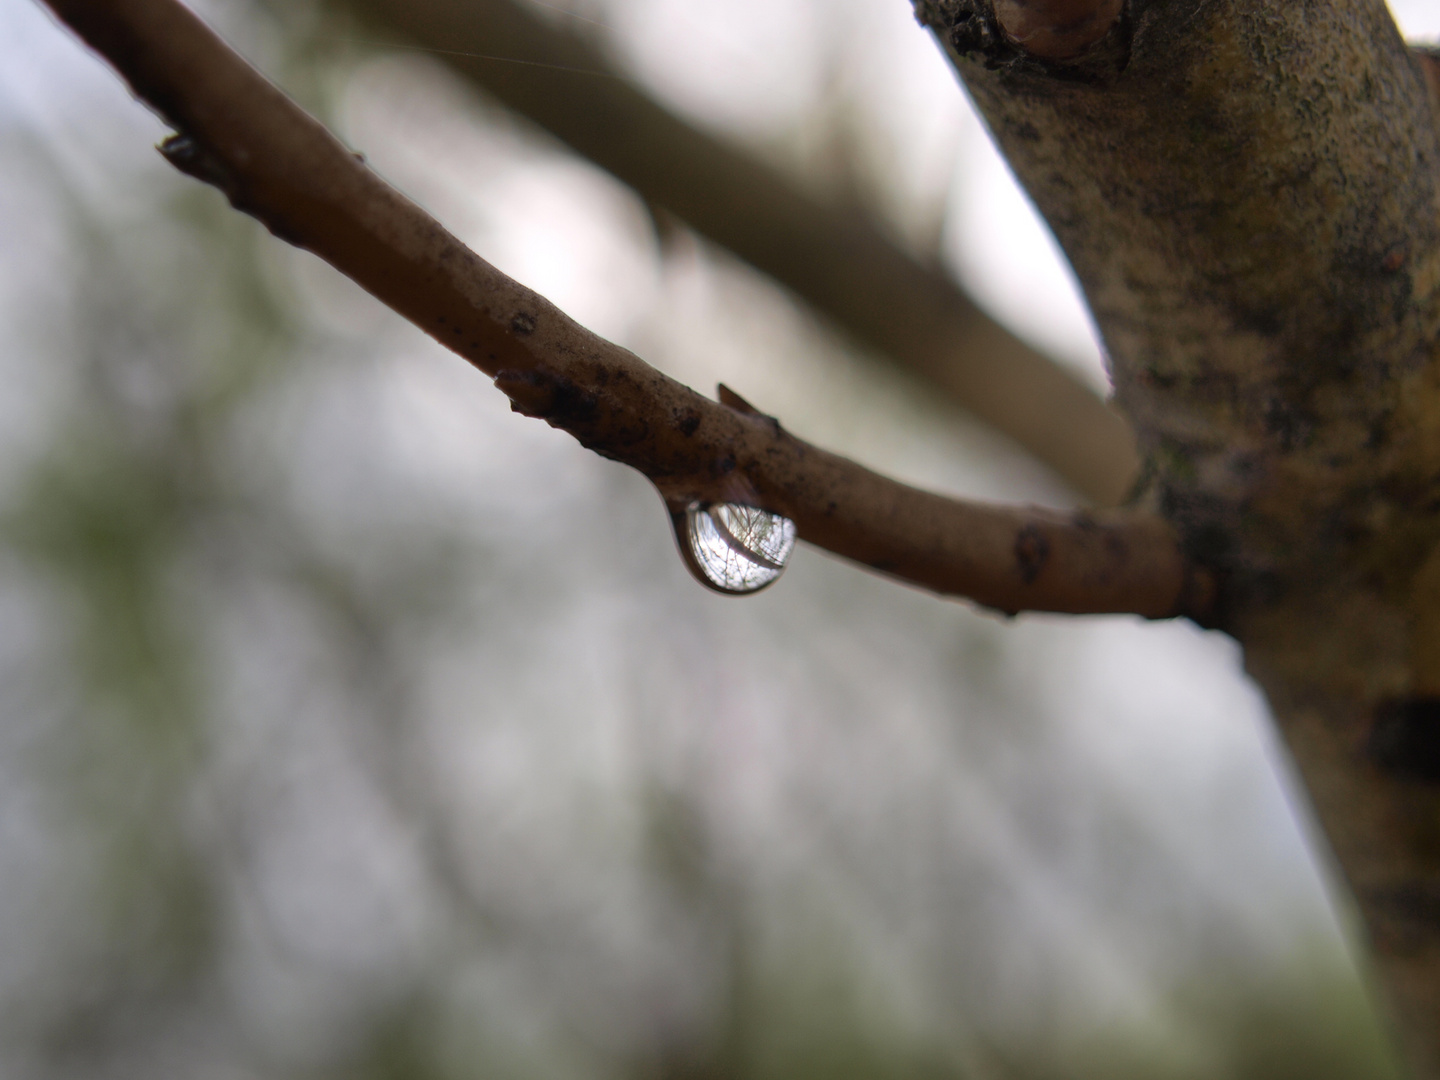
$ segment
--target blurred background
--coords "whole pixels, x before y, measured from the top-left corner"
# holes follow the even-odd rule
[[[1260,700],[1230,640],[1178,622],[993,616],[881,579],[803,546],[776,587],[752,598],[716,597],[689,579],[649,483],[510,410],[489,382],[310,256],[283,245],[153,152],[166,129],[32,0],[0,3],[0,1077],[393,1078],[1377,1078],[1397,1075],[1348,911]],[[721,379],[802,436],[905,480],[956,494],[1073,505],[1077,497],[1049,472],[904,370],[447,68],[447,57],[334,0],[209,0],[195,5],[232,42],[477,251],[587,325],[707,394]],[[1100,350],[1063,264],[905,0],[503,0],[597,57],[571,83],[620,79],[824,205],[849,207],[1103,392]],[[1393,7],[1410,36],[1440,33],[1440,8],[1415,0]]]

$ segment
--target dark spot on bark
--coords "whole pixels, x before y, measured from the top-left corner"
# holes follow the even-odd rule
[[[980,54],[993,62],[995,52],[1014,54],[1015,50],[1008,46],[993,19],[980,12],[966,12],[957,12],[948,28],[948,41],[958,54],[965,56]]]
[[[442,315],[437,318],[437,322],[443,326],[447,321],[447,317]]]
[[[1164,484],[1159,492],[1161,514],[1174,523],[1180,532],[1182,550],[1188,558],[1207,567],[1224,568],[1233,560],[1234,544],[1232,537],[1237,510],[1233,505],[1218,496]]]
[[[1014,546],[1014,555],[1023,580],[1027,584],[1033,583],[1043,570],[1050,554],[1050,547],[1048,539],[1040,528],[1034,525],[1027,525],[1018,531]]]
[[[1234,374],[1224,372],[1202,371],[1196,373],[1189,381],[1189,386],[1194,393],[1208,401],[1235,403],[1239,397],[1239,382]]]
[[[1172,373],[1157,373],[1152,373],[1151,380],[1154,386],[1159,389],[1166,390],[1172,389],[1178,385],[1179,381],[1179,377]]]
[[[1181,549],[1195,561],[1203,565],[1215,567],[1225,566],[1230,560],[1234,545],[1230,530],[1223,523],[1203,523],[1184,531]]]
[[[726,475],[735,470],[737,464],[733,456],[727,456],[716,462],[715,469],[717,475]]]
[[[701,418],[698,412],[691,410],[687,410],[677,423],[678,430],[687,438],[693,435],[701,423]]]
[[[1041,135],[1038,129],[1030,122],[1024,121],[1013,126],[1011,130],[1014,136],[1021,141],[1032,142],[1037,142],[1041,140]]]
[[[1256,454],[1243,453],[1235,456],[1230,467],[1232,474],[1241,479],[1248,482],[1261,475],[1264,463]]]
[[[1244,574],[1220,572],[1221,585],[1220,602],[1217,607],[1222,617],[1231,610],[1247,605],[1253,606],[1281,602],[1287,593],[1286,583],[1278,572],[1267,570],[1247,570]]]
[[[1396,293],[1391,312],[1393,321],[1398,325],[1406,321],[1411,312],[1413,299],[1413,281],[1409,273],[1399,275],[1397,279]]]
[[[1433,940],[1435,928],[1440,925],[1440,888],[1427,881],[1412,881],[1394,887],[1369,890],[1364,897],[1370,910],[1378,916],[1372,923],[1371,934],[1386,952],[1404,955],[1424,948],[1427,942]]]
[[[1384,255],[1381,264],[1382,271],[1388,274],[1396,273],[1403,267],[1408,257],[1408,246],[1402,241],[1391,246]]]
[[[512,317],[510,328],[514,333],[527,336],[536,330],[536,319],[534,315],[524,312],[518,312]]]
[[[837,503],[833,500],[827,503],[826,514],[827,516],[831,515],[837,510]]]
[[[1367,743],[1367,751],[1372,761],[1382,770],[1393,775],[1431,782],[1440,781],[1440,698],[1415,698],[1387,702],[1378,709]]]
[[[1309,443],[1313,434],[1311,425],[1303,415],[1280,398],[1276,397],[1267,402],[1264,420],[1266,432],[1275,439],[1281,449],[1288,452]]]
[[[1123,563],[1129,560],[1129,548],[1124,538],[1113,530],[1104,534],[1103,540],[1104,548],[1110,560],[1116,563]]]
[[[1265,337],[1274,337],[1280,334],[1283,328],[1283,319],[1280,309],[1272,307],[1259,307],[1261,308],[1240,309],[1235,312],[1235,321],[1238,328],[1251,331]]]
[[[594,419],[598,404],[594,396],[586,393],[569,380],[546,372],[503,370],[494,377],[494,384],[512,400],[512,410],[532,417],[544,419],[553,426],[580,436],[576,428],[582,428]]]
[[[1204,629],[1222,629],[1225,623],[1230,595],[1226,575],[1192,565],[1186,567],[1182,586],[1174,611],[1175,615],[1189,618]]]
[[[459,335],[463,334],[463,328],[458,326],[452,328],[454,334]]]

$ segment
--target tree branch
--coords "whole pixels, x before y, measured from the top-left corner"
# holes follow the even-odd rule
[[[320,256],[494,379],[517,410],[570,432],[585,446],[647,474],[674,511],[696,501],[730,501],[759,506],[795,520],[801,538],[901,579],[1007,611],[1131,612],[1151,617],[1206,616],[1215,590],[1211,576],[1195,572],[1161,519],[1125,512],[1067,515],[1037,509],[987,506],[947,499],[898,484],[790,436],[772,418],[703,398],[573,322],[549,302],[498,272],[378,177],[322,127],[241,59],[177,0],[49,0],[52,9],[121,72],[134,90],[180,132],[162,147],[172,164],[222,189],[236,207],[258,218],[277,235]]]
[[[548,25],[511,0],[347,0],[346,6],[430,49],[446,64],[700,232],[780,282],[854,336],[944,389],[955,402],[1023,446],[1098,505],[1114,505],[1123,497],[1139,469],[1132,434],[1115,413],[1072,374],[1026,344],[988,316],[943,273],[916,260],[859,211],[830,208],[798,190],[777,172],[683,122],[623,79],[597,79],[586,72],[612,70],[605,57],[585,40]],[[531,64],[497,62],[496,57],[535,62]]]
[[[1109,348],[1118,404],[1133,423],[1148,466],[1147,500],[1177,525],[1190,548],[1227,576],[1224,627],[1244,645],[1247,669],[1261,681],[1362,912],[1418,1077],[1440,1078],[1440,668],[1440,146],[1434,63],[1404,44],[1383,0],[1303,4],[1288,0],[1131,0],[1106,34],[1083,52],[1058,60],[1028,51],[998,24],[998,0],[918,0],[917,11],[941,39],[1009,160],[1067,251]]]

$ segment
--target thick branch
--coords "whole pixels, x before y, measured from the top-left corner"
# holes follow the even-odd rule
[[[548,25],[510,0],[348,0],[348,6],[437,53],[448,65],[702,233],[782,283],[849,332],[947,391],[953,400],[1023,446],[1100,506],[1118,503],[1138,471],[1133,437],[1122,420],[1071,374],[1025,344],[984,313],[947,276],[904,252],[859,211],[830,208],[805,195],[772,170],[681,121],[627,82],[585,73],[608,70],[606,58],[586,41]],[[500,62],[496,57],[533,61],[537,64]]]
[[[1440,1078],[1440,756],[1440,590],[1440,136],[1436,123],[1436,73],[1430,59],[1405,47],[1383,0],[1303,4],[1290,0],[1130,0],[1104,37],[1062,61],[1029,51],[1001,26],[1002,0],[919,0],[917,10],[939,35],[1015,169],[1070,256],[1109,348],[1118,402],[1134,425],[1149,468],[1148,498],[1227,579],[1224,626],[1244,644],[1248,667],[1263,682],[1366,921],[1419,1077]]]
[[[1168,527],[1157,519],[1121,513],[1095,517],[963,503],[908,488],[793,438],[769,417],[709,401],[576,324],[544,299],[495,270],[379,178],[322,127],[249,66],[176,0],[52,0],[50,6],[124,75],[136,93],[183,133],[164,147],[173,164],[223,189],[236,206],[259,218],[278,236],[314,252],[496,380],[518,411],[546,419],[598,453],[633,466],[652,479],[673,508],[695,501],[741,501],[789,516],[809,542],[908,581],[1007,611],[1132,612],[1153,617],[1205,613],[1213,590],[1209,577],[1192,574]]]

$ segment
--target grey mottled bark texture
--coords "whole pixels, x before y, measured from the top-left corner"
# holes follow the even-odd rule
[[[1221,625],[1244,644],[1250,670],[1264,686],[1370,932],[1376,962],[1418,1075],[1440,1076],[1440,711],[1440,637],[1435,628],[1440,567],[1428,566],[1440,535],[1440,209],[1436,115],[1420,60],[1402,41],[1382,0],[1130,0],[1104,38],[1068,61],[1046,61],[1027,54],[1004,32],[988,0],[918,0],[916,13],[940,38],[1014,168],[1050,222],[1078,273],[1108,348],[1119,406],[1134,425],[1146,464],[1144,499],[1178,526],[1191,553],[1225,577]]]

